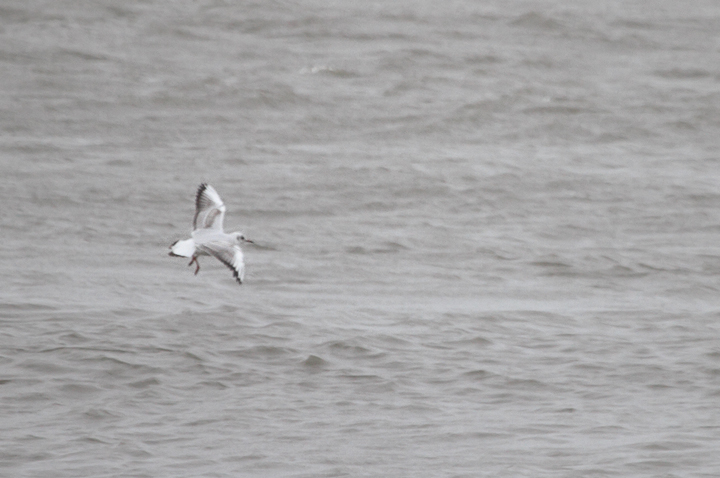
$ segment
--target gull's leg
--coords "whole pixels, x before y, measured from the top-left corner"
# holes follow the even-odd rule
[[[191,266],[194,262],[196,265],[196,269],[194,274],[197,275],[199,271],[200,268],[199,261],[198,261],[196,256],[193,256],[192,259],[188,265],[189,266]]]

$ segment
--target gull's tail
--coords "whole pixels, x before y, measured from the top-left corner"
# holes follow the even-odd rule
[[[171,251],[168,255],[175,256],[179,256],[191,258],[194,254],[196,250],[195,244],[193,238],[190,239],[177,241],[170,246]]]

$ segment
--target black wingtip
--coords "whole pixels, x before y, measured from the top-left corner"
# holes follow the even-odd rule
[[[196,193],[196,204],[200,197],[208,186],[208,184],[203,182],[199,186]]]
[[[231,270],[233,276],[238,283],[238,284],[242,285],[243,283],[239,273],[238,272],[233,266],[233,265],[225,260],[220,256],[213,254],[218,260]]]

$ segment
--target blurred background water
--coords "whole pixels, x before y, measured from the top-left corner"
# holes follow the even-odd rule
[[[716,1],[401,1],[397,2],[164,0],[102,1],[30,1],[0,3],[0,188],[3,205],[0,298],[0,475],[18,477],[435,476],[462,477],[716,476],[720,471],[720,297],[720,6]],[[247,280],[240,288],[222,263],[206,258],[197,277],[183,260],[167,257],[167,246],[190,231],[196,187],[205,180],[215,186],[227,205],[226,226],[258,242],[246,248]]]

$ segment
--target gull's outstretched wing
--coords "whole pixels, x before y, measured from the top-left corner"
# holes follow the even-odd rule
[[[210,254],[215,257],[232,270],[234,277],[240,285],[244,278],[245,269],[243,252],[238,245],[223,241],[204,243],[201,247],[207,251]]]
[[[198,188],[196,198],[196,210],[193,222],[193,230],[202,229],[215,229],[219,231],[223,231],[223,222],[226,209],[220,197],[213,187],[203,182]]]

